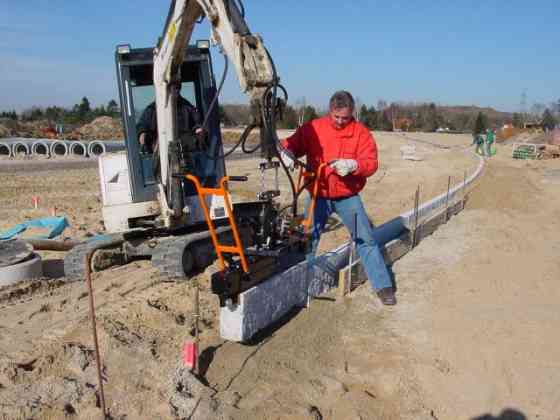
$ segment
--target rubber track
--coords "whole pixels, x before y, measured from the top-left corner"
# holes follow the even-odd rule
[[[95,248],[112,242],[117,239],[123,239],[123,236],[120,232],[115,234],[104,235],[102,239],[91,240],[77,245],[68,252],[67,253],[64,258],[64,272],[66,281],[76,281],[85,279],[85,258],[88,252]]]
[[[211,243],[210,231],[204,231],[202,232],[179,236],[164,240],[155,248],[152,257],[152,265],[157,268],[162,276],[170,280],[184,279],[188,278],[189,273],[185,273],[183,268],[182,259],[183,253],[185,248],[197,242],[201,241],[205,243]],[[226,236],[232,229],[228,226],[215,229],[221,241],[224,241]],[[194,266],[197,266],[195,261]]]

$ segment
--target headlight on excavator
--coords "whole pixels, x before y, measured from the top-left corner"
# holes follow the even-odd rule
[[[210,41],[208,40],[197,40],[196,43],[197,48],[202,49],[209,49],[210,47]]]
[[[131,50],[131,48],[130,44],[124,44],[120,45],[117,45],[117,50],[118,54],[129,54]]]

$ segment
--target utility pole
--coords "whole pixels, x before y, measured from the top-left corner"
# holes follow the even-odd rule
[[[528,89],[524,88],[521,94],[520,105],[520,111],[522,127],[525,128],[526,119],[527,107],[527,90]]]
[[[304,122],[305,113],[306,105],[306,99],[304,96],[301,101],[300,115],[298,117],[298,126],[302,126]]]

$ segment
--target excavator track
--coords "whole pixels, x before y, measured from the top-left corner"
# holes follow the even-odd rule
[[[171,281],[186,279],[193,270],[200,271],[207,267],[215,260],[216,257],[209,230],[208,231],[173,237],[161,241],[154,250],[152,256],[152,265],[157,268],[164,279]],[[231,229],[228,225],[215,229],[221,241],[227,241],[231,236]]]
[[[107,234],[100,238],[81,243],[72,248],[64,257],[64,267],[65,279],[68,281],[77,281],[85,279],[86,255],[93,249],[106,246],[118,240],[124,241],[123,235],[119,233],[114,234]]]
[[[164,239],[153,249],[151,257],[152,265],[157,268],[163,278],[169,281],[186,280],[193,271],[201,271],[214,262],[216,256],[209,231],[194,233],[171,237]],[[106,248],[119,247],[114,245],[115,241],[127,242],[122,233],[105,235],[101,238],[82,243],[71,249],[64,258],[64,264],[65,280],[70,281],[79,281],[85,279],[86,256],[89,252],[97,248],[103,249],[106,253]],[[228,225],[215,229],[220,241],[228,243],[232,241],[231,229]],[[96,267],[96,253],[92,261],[92,271],[99,271],[99,267]],[[121,250],[115,253],[122,256],[120,264],[124,262],[124,254]],[[248,241],[246,230],[242,228],[241,233]]]

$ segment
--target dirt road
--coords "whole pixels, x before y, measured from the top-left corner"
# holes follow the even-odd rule
[[[208,274],[198,276],[202,291],[201,375],[206,387],[190,390],[196,398],[195,419],[418,419],[493,418],[509,407],[529,418],[557,420],[560,409],[559,379],[560,342],[554,333],[560,326],[555,304],[560,296],[554,280],[560,277],[558,258],[558,213],[560,161],[518,162],[506,157],[507,150],[498,146],[498,155],[491,162],[483,180],[471,194],[467,208],[393,266],[400,304],[393,308],[383,308],[364,284],[341,303],[326,295],[246,345],[225,342],[218,337],[218,300],[209,293]],[[100,412],[87,309],[87,295],[82,283],[67,284],[61,279],[23,284],[0,290],[0,412],[6,418],[95,418]],[[95,274],[96,305],[108,405],[113,418],[180,418],[187,403],[185,384],[175,377],[183,343],[191,338],[192,283],[163,283],[148,262],[139,262]],[[371,179],[362,197],[377,224],[410,207],[419,181],[426,199],[446,189],[449,174],[461,180],[464,172],[475,167],[477,162],[465,153],[424,144],[417,146],[425,161],[415,162],[401,160],[399,147],[407,142],[399,134],[378,135],[382,159],[381,170]],[[99,192],[90,190],[79,199],[80,184],[96,177],[92,169],[70,174],[77,184],[65,192],[71,196],[75,223],[97,223],[98,209],[90,204]],[[15,207],[3,210],[5,223],[14,222],[30,191],[13,193],[29,175],[15,175],[7,179],[2,197],[10,193]],[[321,245],[328,249],[347,239],[343,228],[328,233]],[[50,203],[61,199],[60,191],[45,184],[39,188]],[[436,137],[437,141],[464,147],[471,139]],[[230,173],[250,171],[249,161],[239,161]]]

